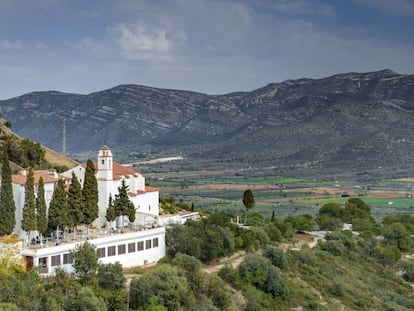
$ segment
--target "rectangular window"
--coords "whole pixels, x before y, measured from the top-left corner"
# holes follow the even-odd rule
[[[123,245],[118,245],[118,255],[125,254],[126,252],[126,248],[125,244],[121,244]]]
[[[141,241],[137,243],[138,251],[140,251],[144,250],[144,243],[145,242]]]
[[[105,248],[98,248],[97,251],[99,258],[105,257],[106,256],[105,253]]]
[[[154,238],[153,241],[153,246],[154,248],[159,246],[159,242],[158,238]]]
[[[53,255],[55,256],[51,256],[51,266],[59,266],[61,261],[61,256],[59,255]]]
[[[111,246],[109,247],[108,248],[108,256],[115,256],[116,254],[116,248],[115,246]]]
[[[43,258],[39,258],[39,266],[42,267],[47,267],[47,257],[41,257]]]
[[[136,252],[135,251],[135,243],[129,243],[128,246],[128,253]]]
[[[152,242],[151,244],[152,240],[150,239],[148,240],[146,240],[145,247],[146,249],[150,249],[152,246]]]
[[[66,264],[71,264],[73,263],[72,254],[70,253],[65,253],[67,254],[63,254],[63,262],[64,266]]]

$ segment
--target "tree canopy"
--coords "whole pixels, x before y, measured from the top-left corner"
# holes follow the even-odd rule
[[[117,217],[122,217],[122,226],[124,226],[123,220],[123,216],[128,216],[130,222],[134,222],[135,220],[135,208],[133,204],[130,200],[128,194],[128,187],[125,182],[125,180],[122,180],[121,185],[118,189],[118,194],[116,194],[113,203],[115,211]]]
[[[255,206],[255,202],[253,194],[251,190],[249,189],[248,189],[244,191],[243,198],[243,204],[246,210],[244,223],[246,224],[247,222],[247,211]]]
[[[84,218],[83,209],[84,202],[82,198],[82,191],[80,183],[73,171],[72,173],[72,179],[70,184],[67,198],[68,214],[68,218],[70,227],[76,227],[83,222]]]
[[[55,230],[59,227],[60,228],[65,228],[68,224],[67,198],[67,194],[65,190],[65,182],[63,179],[59,179],[56,186],[55,186],[51,201],[49,206],[48,221],[48,225],[50,229]]]
[[[45,199],[44,186],[44,182],[42,177],[40,177],[38,185],[38,189],[37,194],[35,205],[36,205],[37,227],[37,231],[38,230],[40,234],[44,234],[47,232],[48,226],[48,222],[46,204]]]
[[[26,231],[29,236],[30,232],[37,229],[37,220],[35,206],[34,182],[33,172],[30,168],[26,179],[25,190],[25,196],[23,210],[22,221],[21,225],[22,229]]]
[[[11,170],[9,162],[8,153],[9,144],[6,143],[3,147],[2,167],[1,176],[2,176],[0,192],[0,235],[4,235],[11,234],[13,231],[16,223],[15,216],[16,206],[13,197],[12,183],[11,174]]]
[[[89,159],[86,166],[84,182],[82,191],[83,203],[83,222],[88,225],[92,224],[92,223],[98,216],[99,209],[98,206],[98,189],[97,182],[95,174],[94,163]]]

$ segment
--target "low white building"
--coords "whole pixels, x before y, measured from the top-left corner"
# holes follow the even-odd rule
[[[111,234],[88,240],[88,242],[95,246],[99,255],[99,262],[105,264],[119,262],[124,268],[147,265],[156,262],[165,256],[165,227],[162,226],[149,229],[145,229],[123,233]],[[22,255],[26,262],[26,270],[36,269],[40,274],[49,275],[53,275],[56,268],[62,268],[68,272],[73,272],[71,251],[78,245],[85,241],[69,242],[61,241],[59,245],[42,248],[38,246],[34,246],[22,249]]]

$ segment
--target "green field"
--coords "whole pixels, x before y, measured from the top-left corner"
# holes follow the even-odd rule
[[[274,210],[277,215],[283,216],[306,213],[316,215],[320,207],[327,203],[334,202],[340,204],[344,204],[348,198],[341,197],[341,193],[348,193],[354,197],[360,197],[372,207],[374,217],[379,218],[392,214],[409,213],[414,215],[414,200],[410,197],[412,181],[387,179],[363,184],[345,180],[322,180],[311,178],[301,178],[284,175],[268,176],[262,176],[267,172],[257,172],[237,170],[227,171],[204,170],[200,171],[161,172],[163,173],[152,172],[146,173],[149,184],[160,188],[160,196],[172,196],[178,201],[194,204],[197,210],[226,210],[241,213],[245,212],[242,202],[243,191],[248,188],[252,189],[256,203],[254,210],[266,216],[270,215]]]

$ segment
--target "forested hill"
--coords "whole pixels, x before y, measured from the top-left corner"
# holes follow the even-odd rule
[[[84,151],[95,151],[105,143],[115,150],[133,151],[143,154],[147,152],[170,154],[181,152],[187,157],[239,161],[253,165],[289,166],[298,165],[359,171],[377,168],[390,172],[406,171],[414,166],[414,75],[401,75],[388,69],[376,72],[340,74],[321,79],[301,79],[269,84],[252,92],[241,92],[222,95],[209,95],[186,91],[161,89],[135,85],[121,85],[107,90],[86,95],[67,94],[54,91],[29,93],[16,98],[0,101],[1,112],[9,120],[17,133],[57,150],[62,148],[62,117],[66,120],[67,150],[73,154]]]

